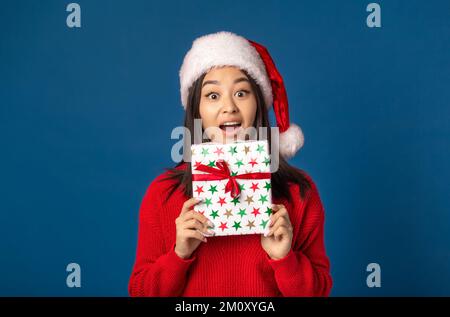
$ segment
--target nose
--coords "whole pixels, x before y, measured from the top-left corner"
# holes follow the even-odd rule
[[[229,97],[230,98],[224,98],[223,103],[222,109],[221,109],[223,113],[235,113],[239,111],[239,110],[234,101],[233,98]]]

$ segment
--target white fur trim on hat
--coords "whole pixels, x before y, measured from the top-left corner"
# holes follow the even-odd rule
[[[272,104],[273,99],[271,85],[263,62],[257,51],[250,43],[247,39],[233,33],[222,31],[197,38],[193,43],[192,47],[188,52],[185,57],[179,73],[180,77],[180,88],[182,105],[186,110],[189,89],[200,76],[215,66],[235,66],[246,71],[254,79],[261,89],[263,94],[266,105],[269,108]]]
[[[301,128],[297,125],[290,123],[289,128],[285,131],[279,135],[279,150],[281,155],[285,158],[290,158],[294,156],[299,149],[303,146],[304,142],[304,136]]]

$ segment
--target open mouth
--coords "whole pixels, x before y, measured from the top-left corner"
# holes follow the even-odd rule
[[[228,122],[224,123],[219,126],[222,130],[232,129],[236,129],[240,127],[241,125],[241,123],[236,121],[237,122]]]
[[[226,136],[231,136],[237,134],[241,127],[241,122],[235,121],[231,122],[226,122],[220,125],[219,124],[220,129],[224,132]]]

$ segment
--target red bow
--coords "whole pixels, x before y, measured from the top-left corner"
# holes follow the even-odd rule
[[[240,188],[238,183],[236,179],[265,179],[270,178],[271,174],[263,172],[241,174],[237,175],[231,175],[229,168],[226,162],[222,160],[218,160],[216,163],[217,168],[215,168],[201,164],[200,164],[195,168],[196,170],[208,173],[209,174],[193,174],[192,177],[193,181],[213,181],[218,180],[229,179],[225,187],[225,193],[230,192],[231,197],[235,198],[240,195]]]

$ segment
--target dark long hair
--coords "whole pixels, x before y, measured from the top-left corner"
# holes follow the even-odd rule
[[[289,183],[294,183],[299,185],[301,197],[305,197],[306,192],[311,188],[311,185],[303,174],[303,171],[292,166],[280,155],[278,170],[271,175],[272,191],[273,198],[284,198],[291,202],[290,192],[288,186]],[[184,149],[188,148],[190,144],[194,144],[194,119],[201,119],[199,108],[203,80],[206,74],[201,75],[189,89],[188,99],[185,113],[184,126],[191,131],[191,141],[185,138]],[[185,169],[178,168],[185,161],[181,161],[175,168],[167,168],[168,173],[166,179],[173,179],[175,181],[166,199],[176,190],[180,187],[186,196],[192,197],[192,177],[191,164],[187,164]],[[253,126],[259,134],[259,127],[270,127],[269,116],[262,92],[255,80],[245,71],[241,70],[249,79],[252,89],[255,94],[257,106],[256,114]],[[271,133],[266,133],[270,152],[271,137]]]

